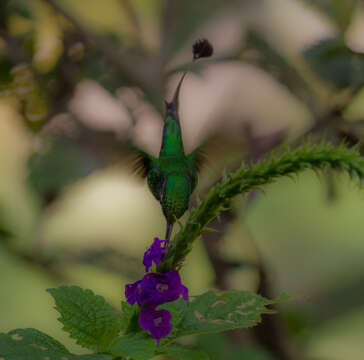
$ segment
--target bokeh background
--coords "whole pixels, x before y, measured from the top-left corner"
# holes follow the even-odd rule
[[[152,154],[158,154],[163,123],[163,99],[169,99],[182,71],[190,64],[192,43],[199,38],[208,38],[215,48],[214,56],[193,65],[181,93],[181,119],[185,145],[189,151],[204,142],[208,161],[201,175],[197,193],[200,197],[219,179],[223,170],[234,170],[243,162],[256,162],[270,151],[289,142],[293,148],[309,135],[313,143],[324,138],[334,143],[346,140],[349,145],[359,144],[363,135],[364,95],[361,91],[364,77],[364,0],[105,0],[0,0],[0,331],[33,327],[50,334],[78,353],[85,352],[62,332],[52,300],[45,289],[63,284],[73,284],[92,289],[119,308],[125,284],[136,280],[143,274],[142,254],[155,236],[163,237],[165,224],[159,205],[151,195],[145,183],[133,174],[132,149],[138,147]],[[362,358],[364,353],[364,226],[363,221],[364,193],[345,176],[329,172],[319,176],[308,170],[295,180],[283,179],[265,188],[265,194],[253,193],[243,199],[237,199],[233,209],[223,214],[220,221],[212,224],[220,232],[208,234],[197,242],[183,269],[183,281],[196,296],[209,288],[253,290],[271,298],[285,291],[294,297],[280,306],[278,314],[265,317],[262,325],[251,330],[185,339],[188,343],[202,346],[214,359],[279,360],[291,359],[332,360]]]

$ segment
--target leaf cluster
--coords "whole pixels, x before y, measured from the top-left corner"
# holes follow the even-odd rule
[[[269,301],[258,295],[245,291],[233,291],[220,294],[212,291],[196,297],[189,303],[181,299],[162,306],[172,312],[173,332],[158,346],[153,338],[139,327],[131,326],[137,314],[136,308],[122,301],[122,312],[115,311],[102,296],[96,295],[90,290],[84,290],[76,286],[62,286],[56,289],[48,289],[55,301],[57,310],[61,316],[58,320],[64,325],[63,329],[80,345],[97,353],[88,355],[78,355],[72,354],[60,343],[48,335],[34,329],[16,329],[6,334],[0,333],[0,356],[5,360],[104,360],[109,360],[121,357],[125,357],[137,360],[147,360],[158,354],[165,354],[177,359],[207,360],[208,356],[203,352],[196,349],[183,347],[173,342],[178,338],[189,335],[224,331],[236,328],[244,328],[256,325],[261,319],[261,314],[270,313],[266,306],[287,299],[286,295],[275,301]]]

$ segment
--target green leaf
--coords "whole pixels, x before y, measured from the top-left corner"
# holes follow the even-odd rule
[[[124,336],[115,339],[111,345],[108,350],[113,356],[121,356],[130,357],[135,360],[148,360],[155,355],[156,345],[156,341],[142,333],[135,333]]]
[[[237,328],[247,328],[255,325],[261,321],[261,314],[271,312],[266,306],[286,299],[288,296],[282,296],[279,300],[270,301],[260,296],[248,291],[239,291],[236,290],[219,294],[213,291],[206,292],[205,294],[196,297],[190,302],[186,302],[181,299],[171,303],[160,306],[170,311],[172,315],[173,332],[162,343],[166,343],[171,341],[178,337],[195,334],[214,333],[225,331]]]
[[[120,326],[122,331],[126,330],[126,329],[129,325],[133,317],[136,313],[137,305],[131,305],[127,302],[123,301],[121,301],[121,307],[122,313],[120,322]]]
[[[208,292],[195,298],[189,305],[183,322],[180,323],[179,336],[193,334],[224,331],[236,328],[243,328],[250,327],[257,324],[260,320],[260,315],[268,311],[265,306],[271,303],[263,298],[250,292],[242,291],[234,291],[219,295],[213,291]]]
[[[69,351],[59,342],[48,335],[37,330],[32,328],[25,329],[16,329],[9,332],[8,335],[19,344],[25,345],[29,345],[34,344],[40,346],[37,348],[43,347],[58,353],[69,353]]]
[[[364,80],[364,54],[357,53],[348,48],[343,39],[338,37],[339,38],[327,38],[322,40],[305,50],[304,55],[306,59],[309,63],[313,71],[324,81],[333,85],[338,89],[344,89],[362,84]]]
[[[165,338],[161,340],[161,345],[169,343],[181,335],[179,335],[179,330],[182,325],[181,324],[184,320],[186,314],[188,310],[189,302],[187,302],[181,298],[173,302],[164,304],[159,307],[167,310],[171,313],[172,317],[171,321],[172,325],[172,330],[170,334]]]
[[[173,358],[179,360],[208,360],[209,356],[204,352],[200,350],[196,349],[188,348],[176,345],[162,347],[158,350],[157,354],[165,354],[172,357]]]
[[[29,328],[27,329],[16,329],[6,334],[2,333],[0,335],[0,359],[7,360],[89,360],[111,360],[111,356],[98,354],[90,355],[75,355],[70,353],[61,343],[49,336],[35,329]]]
[[[56,303],[56,309],[61,315],[59,321],[64,325],[63,330],[67,331],[71,337],[75,339],[78,344],[84,347],[95,350],[102,351],[107,348],[120,331],[120,314],[109,305],[102,296],[96,295],[89,289],[84,290],[76,286],[62,286],[56,289],[49,289],[47,290],[53,297]]]

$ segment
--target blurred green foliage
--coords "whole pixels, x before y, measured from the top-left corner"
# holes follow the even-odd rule
[[[305,56],[315,72],[325,82],[333,84],[339,90],[362,85],[364,81],[364,54],[354,52],[347,46],[342,38],[338,37],[339,38],[332,38],[324,39],[310,47],[305,52]]]

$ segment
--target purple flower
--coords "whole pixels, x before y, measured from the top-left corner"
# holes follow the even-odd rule
[[[167,302],[171,302],[176,300],[182,295],[185,300],[188,301],[188,290],[181,282],[179,274],[176,270],[171,270],[167,273],[150,273],[145,275],[142,280],[142,288],[141,297],[143,304],[152,304],[159,305]]]
[[[128,302],[132,305],[133,305],[138,301],[138,297],[139,295],[142,291],[142,280],[139,280],[134,283],[130,284],[127,284],[125,287],[125,296]]]
[[[153,307],[146,307],[141,309],[139,319],[139,323],[141,327],[145,330],[150,332],[152,337],[158,341],[162,338],[168,336],[172,329],[171,319],[171,315],[169,311],[163,309],[157,310]]]
[[[162,247],[161,245],[167,241],[163,240],[160,240],[160,239],[156,237],[153,243],[144,254],[143,261],[143,263],[145,267],[145,271],[148,272],[153,262],[157,265],[160,263],[166,251],[166,248]]]
[[[154,307],[167,302],[171,302],[178,299],[182,295],[183,299],[187,301],[188,299],[188,289],[182,283],[178,272],[173,269],[166,273],[148,273],[140,280],[132,284],[125,285],[125,296],[130,304],[137,302],[139,306],[146,305],[153,305]]]
[[[145,330],[150,332],[151,336],[159,342],[161,338],[168,336],[172,329],[171,318],[170,312],[164,309],[156,310],[157,306],[177,300],[182,295],[184,300],[188,301],[188,288],[183,285],[179,274],[177,270],[173,269],[166,273],[148,273],[140,280],[125,286],[125,296],[128,302],[133,306],[136,302],[141,308],[139,316],[139,324]],[[143,262],[147,273],[154,262],[157,266],[165,254],[166,249],[161,245],[167,241],[155,238],[153,243],[149,249],[144,254]]]

